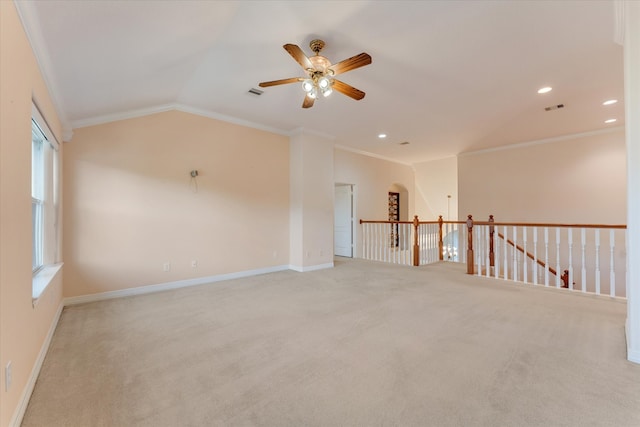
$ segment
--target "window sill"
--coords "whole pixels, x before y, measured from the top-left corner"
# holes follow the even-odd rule
[[[40,270],[33,276],[32,285],[32,300],[34,307],[37,303],[38,299],[43,293],[47,287],[52,281],[58,272],[62,267],[64,263],[58,263],[45,266]]]

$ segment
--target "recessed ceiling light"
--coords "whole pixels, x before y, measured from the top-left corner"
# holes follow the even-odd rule
[[[604,122],[608,124],[610,123],[613,123],[617,121],[617,119],[609,119]]]
[[[540,94],[542,94],[550,92],[553,89],[550,87],[544,87],[538,90],[539,95]]]
[[[608,100],[604,102],[603,103],[602,105],[606,106],[614,104],[618,102],[616,99],[610,99],[612,100]]]
[[[383,133],[382,133],[378,135],[378,138],[382,139],[387,137],[387,135]]]

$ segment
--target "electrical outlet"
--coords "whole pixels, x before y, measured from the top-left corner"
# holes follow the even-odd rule
[[[193,268],[197,268],[198,266],[198,261],[194,259],[195,260],[191,260],[191,267]]]
[[[171,266],[170,262],[165,262],[163,265],[163,271],[165,272],[169,272],[171,268]]]
[[[13,362],[9,361],[6,366],[5,371],[5,391],[8,392],[11,386],[12,382],[12,363]]]

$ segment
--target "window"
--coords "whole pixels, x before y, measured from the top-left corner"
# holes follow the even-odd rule
[[[31,171],[32,183],[31,187],[32,209],[32,270],[34,275],[33,286],[33,297],[37,298],[44,289],[59,267],[58,217],[59,203],[59,175],[58,152],[59,145],[39,111],[34,104],[31,123],[32,131],[32,167]]]

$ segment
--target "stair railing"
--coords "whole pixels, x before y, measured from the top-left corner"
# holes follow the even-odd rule
[[[496,223],[492,215],[486,222],[474,221],[469,215],[467,231],[470,240],[476,239],[475,250],[472,246],[468,258],[472,258],[474,262],[467,262],[467,273],[499,278],[538,285],[551,286],[600,295],[605,294],[612,297],[626,297],[626,289],[618,282],[624,282],[626,273],[625,253],[626,225],[580,224],[504,223]],[[606,275],[608,269],[608,282]]]

